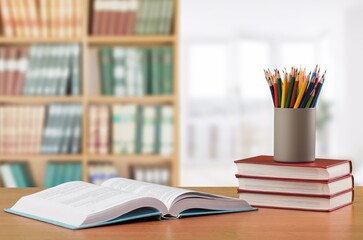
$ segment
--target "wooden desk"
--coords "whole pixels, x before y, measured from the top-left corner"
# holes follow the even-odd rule
[[[36,240],[49,239],[55,240],[80,239],[98,240],[113,239],[137,240],[148,239],[196,239],[200,240],[225,239],[291,239],[295,240],[300,239],[363,239],[363,187],[356,187],[354,204],[331,213],[270,209],[260,208],[259,211],[209,216],[186,218],[178,220],[137,222],[73,231],[49,224],[6,213],[1,210],[0,215],[0,239],[6,240],[19,239],[32,239]],[[28,188],[26,189],[0,189],[0,208],[11,207],[20,197],[42,190],[38,188]],[[190,188],[208,192],[237,197],[236,188],[225,187],[223,188]]]

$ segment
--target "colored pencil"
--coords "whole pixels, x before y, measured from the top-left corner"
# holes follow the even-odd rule
[[[307,81],[304,81],[302,84],[301,88],[295,102],[294,107],[295,109],[299,107],[301,101],[303,96],[306,89],[307,83]]]
[[[315,94],[315,90],[314,88],[310,95],[305,107],[305,108],[309,108],[311,104],[313,99],[314,99]]]
[[[299,85],[299,76],[297,76],[295,80],[294,88],[292,94],[289,107],[292,108],[293,108],[296,100],[298,87]]]
[[[280,74],[278,70],[275,70],[275,79],[277,79],[278,93],[278,107],[281,107],[282,93],[282,82]]]
[[[282,85],[282,97],[281,104],[281,108],[284,108],[286,99],[286,95],[287,81],[286,72],[284,72],[284,77]]]
[[[291,98],[294,86],[295,81],[295,77],[292,76],[290,72],[289,77],[290,83],[289,85],[286,102],[285,104],[285,108],[289,108]]]
[[[270,89],[271,97],[272,95],[273,104],[275,104],[274,96],[274,92],[273,85],[270,78],[269,79],[268,72],[264,69],[265,76],[266,82],[267,82]]]

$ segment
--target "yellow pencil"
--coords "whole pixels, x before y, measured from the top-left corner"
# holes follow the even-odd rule
[[[281,104],[281,108],[284,108],[286,99],[286,91],[287,81],[286,76],[284,73],[284,78],[282,86],[282,95]]]
[[[304,80],[302,86],[300,90],[294,106],[294,109],[298,108],[302,99],[303,95],[304,95],[305,91],[308,81],[306,80]]]

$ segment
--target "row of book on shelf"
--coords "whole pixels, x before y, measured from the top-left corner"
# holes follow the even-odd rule
[[[0,95],[51,96],[80,95],[82,91],[81,74],[81,49],[79,44],[36,44],[29,47],[0,47]],[[91,95],[139,96],[150,95],[171,95],[173,92],[173,65],[172,63],[173,55],[171,47],[112,47],[91,48],[88,59],[90,74],[88,83],[89,83]]]
[[[90,77],[90,82],[94,84],[91,89],[94,95],[104,95],[127,96],[160,95],[171,95],[173,91],[173,69],[172,62],[173,56],[171,47],[103,47],[99,49],[91,49],[89,55],[89,64],[91,72]]]
[[[82,13],[84,8],[82,0],[0,0],[1,21],[3,34],[7,37],[16,37],[37,38],[56,37],[65,38],[80,37],[83,33],[82,21],[83,15]]]
[[[82,164],[79,162],[49,161],[46,166],[42,187],[51,187],[70,181],[82,181]],[[29,165],[26,161],[15,161],[13,162],[4,162],[0,163],[0,179],[4,187],[34,187],[35,185]],[[152,164],[148,165],[142,164],[133,164],[128,168],[129,176],[133,179],[141,181],[166,185],[171,185],[170,172],[170,164]],[[112,178],[121,176],[115,165],[111,162],[90,162],[88,166],[88,178],[91,183],[100,185],[105,181]]]
[[[139,105],[128,104],[124,105],[112,105],[112,113],[109,106],[105,105],[89,105],[89,128],[88,149],[90,154],[107,154],[111,152],[114,154],[150,154],[171,155],[173,150],[173,108],[169,105]],[[0,106],[0,154],[77,154],[81,152],[82,114],[82,106],[77,103],[52,103],[47,107],[43,105],[20,106],[8,105]]]
[[[262,207],[319,211],[332,211],[348,205],[353,202],[354,190],[353,192],[354,182],[352,171],[352,165],[351,161],[347,160],[323,159],[319,158],[310,163],[282,163],[274,162],[272,156],[259,156],[235,161],[237,168],[236,179],[237,177],[239,185],[238,192],[240,198],[245,200],[253,206]]]
[[[0,47],[0,95],[53,96],[76,95],[80,95],[81,91],[81,74],[80,46],[77,44],[48,45],[40,44],[36,44],[29,47]]]
[[[171,155],[173,151],[173,108],[169,105],[146,105],[142,106],[129,104],[123,105],[113,105],[111,110],[107,105],[91,105],[89,109],[89,134],[88,149],[91,154],[106,154],[111,152],[114,154],[150,154]]]
[[[37,154],[41,153],[46,154],[75,154],[80,153],[81,145],[81,133],[82,107],[80,104],[70,103],[51,103],[48,108],[43,105],[20,106],[8,105],[0,106],[0,154]]]
[[[86,12],[82,0],[0,0],[2,34],[8,37],[21,37],[36,38],[57,37],[64,38],[81,37],[83,33],[83,16]],[[166,35],[171,33],[172,27],[174,8],[174,0],[94,0],[91,9],[91,34],[96,36],[109,35]]]
[[[171,33],[172,29],[172,24],[174,5],[174,0],[94,0],[92,10],[92,26],[91,28],[92,34],[97,36],[104,35],[166,35]]]

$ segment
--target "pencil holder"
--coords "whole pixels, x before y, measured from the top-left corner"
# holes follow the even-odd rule
[[[315,125],[315,119],[316,113],[315,108],[299,108],[295,109],[291,108],[275,108],[274,113],[274,160],[278,162],[294,163],[311,162],[315,161],[315,138],[316,134]]]

